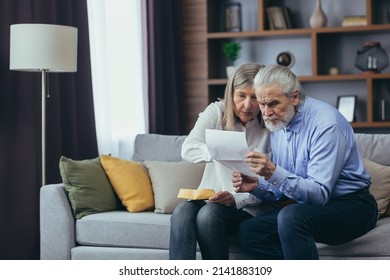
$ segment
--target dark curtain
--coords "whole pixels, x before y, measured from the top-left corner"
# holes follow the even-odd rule
[[[51,97],[47,99],[46,173],[46,183],[60,183],[61,179],[58,166],[61,154],[76,160],[98,156],[95,130],[89,49],[87,9],[85,0],[0,0],[0,147],[0,259],[39,259],[39,199],[41,167],[41,73],[18,72],[9,70],[9,47],[10,25],[18,23],[42,23],[74,26],[78,28],[78,73],[49,74],[49,85]]]
[[[181,28],[180,0],[147,0],[146,4],[148,43],[148,67],[149,131],[152,133],[171,134],[169,135],[182,134],[185,132],[184,105],[184,83],[182,51]]]

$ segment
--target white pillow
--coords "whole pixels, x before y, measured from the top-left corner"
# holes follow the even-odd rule
[[[184,161],[180,162],[171,162],[149,161],[148,160],[143,163],[148,170],[151,181],[154,194],[155,213],[172,213],[175,207],[184,200],[177,197],[178,193],[181,188],[194,189],[198,188],[204,172],[205,164],[197,164]]]

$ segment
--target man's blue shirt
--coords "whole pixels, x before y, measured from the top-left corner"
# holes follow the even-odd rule
[[[250,193],[264,201],[271,201],[278,200],[288,197],[298,202],[324,205],[332,198],[348,194],[370,186],[370,178],[364,166],[363,160],[354,139],[354,133],[351,126],[335,107],[328,104],[312,98],[306,98],[304,104],[300,105],[292,122],[284,129],[271,133],[272,161],[278,166],[270,179],[266,181],[263,177],[259,177],[259,187]]]

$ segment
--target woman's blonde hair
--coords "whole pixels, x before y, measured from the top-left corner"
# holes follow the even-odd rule
[[[241,65],[236,66],[234,71],[229,78],[225,89],[224,98],[224,113],[222,119],[222,126],[224,130],[234,130],[235,123],[239,120],[234,111],[234,104],[233,100],[234,96],[234,91],[238,89],[243,88],[254,85],[254,78],[260,69],[264,67],[263,65],[252,63],[239,64]],[[260,114],[257,115],[260,124],[262,123],[262,119]]]

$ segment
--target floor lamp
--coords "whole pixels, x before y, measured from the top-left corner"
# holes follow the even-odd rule
[[[48,72],[77,72],[77,28],[69,26],[45,24],[15,24],[10,26],[10,70],[37,72],[41,72],[42,88],[42,101],[41,106],[42,115],[41,120],[42,124],[41,129],[41,151],[42,175],[41,182],[44,186],[46,182],[46,142],[46,82]]]

